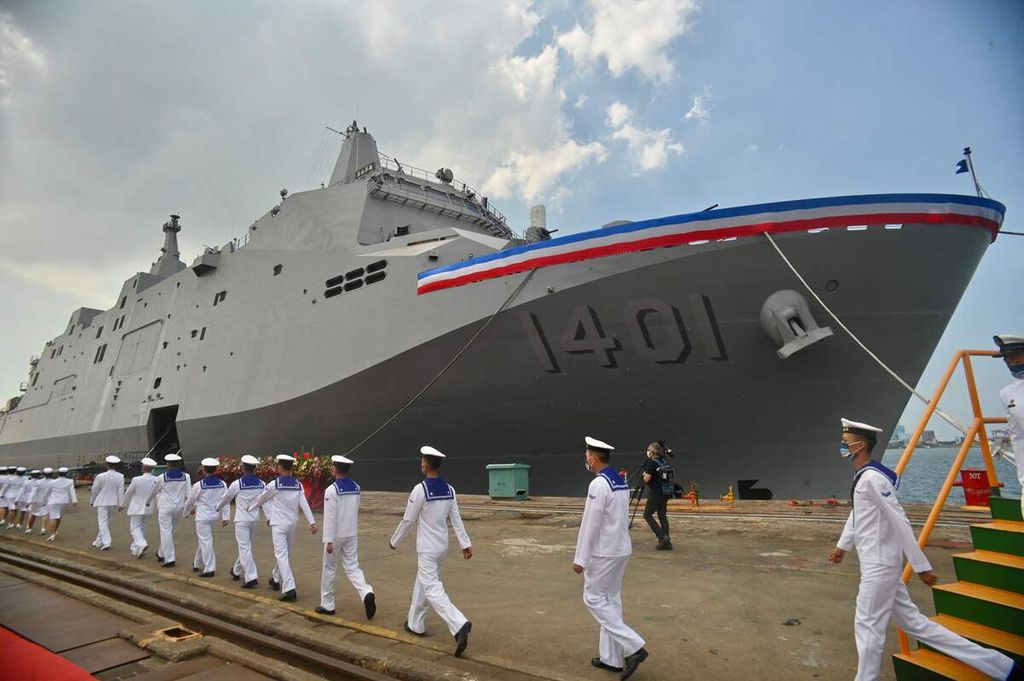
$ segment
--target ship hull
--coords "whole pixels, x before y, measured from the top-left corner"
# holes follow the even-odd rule
[[[530,463],[532,494],[578,494],[588,484],[582,456],[583,435],[593,435],[618,446],[612,463],[631,472],[641,465],[647,442],[664,438],[674,450],[678,483],[696,482],[704,496],[718,496],[730,486],[743,498],[806,498],[848,494],[850,471],[836,451],[840,416],[879,424],[889,435],[909,396],[809,299],[815,320],[835,333],[783,360],[760,323],[761,306],[769,295],[784,288],[807,294],[763,236],[735,241],[605,258],[601,267],[621,272],[588,280],[579,273],[594,265],[583,262],[538,271],[503,313],[469,323],[317,390],[264,407],[219,416],[178,418],[176,432],[188,462],[209,456],[311,451],[317,455],[346,452],[389,422],[350,454],[357,462],[354,475],[366,489],[406,489],[418,479],[418,447],[428,443],[450,454],[443,473],[461,491],[484,492],[487,488],[486,463]],[[801,273],[850,329],[911,385],[917,382],[990,240],[989,231],[967,226],[904,225],[902,229],[833,230],[780,236],[777,241]],[[1,445],[0,459],[14,464],[78,452],[145,451],[153,436],[142,426]],[[429,294],[448,306],[487,295],[496,311],[514,287],[484,282]],[[389,333],[408,332],[395,320]]]

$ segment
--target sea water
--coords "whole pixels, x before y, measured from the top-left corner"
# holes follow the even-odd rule
[[[943,483],[958,452],[958,448],[920,448],[916,450],[901,479],[898,495],[902,503],[933,503]],[[1005,496],[1019,497],[1021,493],[1015,466],[1005,459],[997,457],[995,464],[999,482],[1004,483],[1001,494]],[[974,447],[969,450],[963,468],[985,469],[980,448]],[[893,469],[904,451],[900,449],[887,449],[882,458],[882,463]],[[953,487],[947,500],[947,505],[961,505],[966,503],[962,487]],[[961,480],[958,474],[957,481]]]

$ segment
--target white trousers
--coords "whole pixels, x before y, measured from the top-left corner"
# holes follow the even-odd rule
[[[216,559],[213,542],[213,528],[217,520],[209,521],[196,519],[195,523],[198,542],[197,550],[194,559],[193,567],[198,568],[200,572],[213,572],[216,568]]]
[[[599,645],[599,657],[605,664],[617,667],[623,667],[623,658],[636,652],[645,645],[644,639],[623,621],[621,592],[624,574],[629,556],[613,558],[601,557],[592,557],[584,572],[583,600],[588,610],[600,626]]]
[[[236,521],[234,525],[235,536],[238,549],[238,556],[232,568],[232,574],[241,576],[244,582],[248,582],[258,579],[258,575],[252,547],[257,521]]]
[[[182,509],[178,508],[172,509],[158,509],[158,521],[160,532],[160,547],[159,556],[166,562],[175,562],[174,534],[182,513]]]
[[[142,514],[138,515],[129,515],[130,527],[130,533],[132,540],[131,547],[131,553],[137,556],[144,548],[148,547],[148,543],[144,535],[145,531],[145,527],[149,519],[149,514]]]
[[[96,506],[98,526],[98,533],[94,544],[100,547],[111,545],[112,541],[109,524],[111,516],[116,507],[112,506]]]
[[[295,589],[295,582],[290,563],[290,548],[294,537],[295,525],[276,525],[271,527],[272,542],[276,561],[276,565],[272,572],[272,577],[275,581],[280,583],[282,593]]]
[[[62,511],[65,505],[64,503],[55,503],[51,504],[48,504],[46,510],[46,514],[50,520],[56,520],[61,518]]]
[[[858,657],[857,681],[875,681],[879,676],[890,614],[895,621],[909,636],[994,678],[1003,679],[1009,675],[1014,663],[1010,658],[992,649],[985,648],[955,634],[925,617],[913,602],[901,578],[903,567],[862,564],[861,579],[856,605],[855,634]]]
[[[410,629],[417,633],[425,633],[425,623],[428,604],[438,615],[445,622],[453,636],[463,627],[468,620],[454,605],[446,593],[440,576],[448,552],[440,553],[418,553],[417,572],[407,621]]]
[[[333,553],[327,553],[325,544],[323,556],[321,588],[321,607],[328,610],[334,610],[336,606],[335,599],[335,583],[339,554],[341,559],[342,566],[349,581],[359,594],[360,600],[364,599],[368,594],[373,592],[373,588],[366,582],[364,574],[358,563],[358,536],[335,538],[333,542]]]

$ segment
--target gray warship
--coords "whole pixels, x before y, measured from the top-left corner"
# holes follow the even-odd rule
[[[189,463],[211,456],[291,452],[350,453],[366,489],[405,489],[418,478],[418,448],[429,443],[449,453],[444,476],[463,492],[487,491],[486,463],[530,463],[532,494],[577,494],[586,484],[581,443],[587,433],[617,445],[614,464],[630,472],[640,465],[648,441],[664,438],[674,450],[678,482],[695,481],[707,497],[733,486],[739,498],[804,498],[846,494],[849,473],[836,454],[840,415],[884,426],[886,443],[908,395],[836,327],[773,247],[769,235],[823,302],[869,347],[911,384],[918,380],[983,254],[999,231],[1005,208],[991,199],[937,194],[894,194],[821,198],[705,211],[637,222],[622,221],[554,239],[541,206],[531,210],[531,225],[520,238],[488,199],[455,180],[450,169],[422,173],[380,153],[372,135],[352,123],[329,181],[312,190],[287,194],[238,239],[182,262],[176,242],[183,222],[174,214],[163,226],[164,246],[150,270],[129,276],[108,310],[80,308],[30,362],[28,379],[0,413],[0,463],[80,466],[113,452],[128,460],[180,450]]]

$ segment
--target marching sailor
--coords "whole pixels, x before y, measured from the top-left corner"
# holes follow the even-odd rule
[[[193,485],[185,504],[183,512],[183,516],[194,515],[195,519],[198,544],[192,570],[199,573],[199,577],[211,577],[215,576],[216,562],[213,541],[213,527],[219,518],[223,527],[229,523],[230,509],[225,506],[221,508],[220,503],[226,491],[227,485],[216,474],[219,464],[218,459],[212,457],[201,460],[203,477]]]
[[[250,512],[247,507],[266,489],[266,484],[255,473],[259,460],[251,455],[243,455],[241,461],[243,475],[231,483],[218,505],[217,510],[228,507],[233,499],[235,502],[234,529],[238,552],[238,556],[231,570],[232,578],[237,581],[243,579],[242,589],[256,588],[258,584],[258,573],[252,547],[256,526],[259,520],[259,509]],[[268,514],[268,509],[264,507],[264,515]]]
[[[599,655],[591,660],[593,667],[620,672],[622,680],[628,678],[649,655],[644,646],[645,640],[623,621],[621,596],[623,577],[632,549],[629,533],[630,487],[609,464],[613,446],[589,436],[585,438],[585,467],[595,475],[589,486],[572,569],[584,575],[583,601],[600,626]]]
[[[419,636],[426,635],[425,622],[428,603],[445,623],[456,641],[455,657],[461,656],[467,646],[472,624],[451,601],[445,591],[441,576],[449,545],[448,521],[450,521],[465,559],[471,559],[473,552],[471,541],[466,531],[459,511],[454,488],[439,477],[439,470],[446,456],[432,446],[422,446],[420,467],[425,479],[414,487],[410,494],[404,516],[390,540],[390,547],[395,550],[413,525],[417,523],[417,572],[409,613],[404,627],[406,631]]]
[[[46,508],[53,476],[53,467],[45,467],[40,471],[35,492],[32,502],[30,511],[31,515],[26,532],[28,535],[33,528],[37,518],[41,518],[39,532],[40,536],[45,536],[47,523],[46,518]]]
[[[27,481],[26,474],[26,468],[19,466],[13,470],[14,474],[8,480],[3,491],[7,504],[8,511],[6,521],[7,529],[21,529],[20,523],[16,523],[18,513],[18,500]]]
[[[1021,488],[1021,507],[1024,514],[1024,336],[1003,335],[993,337],[999,349],[997,356],[1001,357],[1015,380],[1001,390],[999,395],[1007,415],[1007,422],[1011,444],[1016,464],[1018,481]]]
[[[157,502],[157,514],[160,533],[160,546],[155,558],[167,569],[175,566],[175,557],[174,534],[179,520],[183,515],[184,505],[192,485],[190,475],[182,469],[182,457],[178,454],[173,453],[165,456],[166,472],[158,478],[151,494],[150,501],[155,498]]]
[[[271,588],[282,590],[281,601],[292,602],[297,599],[294,576],[290,564],[290,550],[293,539],[299,511],[303,513],[313,534],[317,533],[317,526],[300,481],[291,475],[292,468],[295,461],[294,457],[282,454],[276,457],[279,476],[265,487],[267,488],[247,507],[250,512],[255,512],[257,508],[266,504],[269,510],[268,521],[271,528],[276,565],[271,574],[270,582]]]
[[[141,559],[148,549],[148,543],[145,537],[145,530],[154,508],[150,501],[154,489],[159,479],[151,473],[158,462],[148,457],[141,459],[141,474],[132,478],[118,511],[124,510],[127,506],[127,512],[130,522],[130,533],[132,540],[130,551],[135,557]]]
[[[909,636],[996,679],[1008,679],[1014,665],[1012,659],[995,650],[982,647],[955,634],[924,616],[911,599],[902,578],[904,555],[925,585],[932,586],[938,581],[928,560],[919,547],[909,522],[896,496],[899,480],[897,474],[870,457],[881,428],[843,418],[840,454],[852,462],[856,471],[852,493],[852,509],[836,547],[828,555],[828,560],[838,565],[850,549],[856,547],[860,564],[861,578],[857,599],[854,629],[858,656],[857,681],[873,681],[878,678],[890,615]]]
[[[14,469],[4,466],[0,466],[0,528],[4,527],[7,523],[7,514],[8,508],[6,494],[6,487],[13,474]]]
[[[98,534],[92,545],[105,551],[110,549],[112,541],[109,524],[111,516],[115,508],[123,505],[125,491],[123,474],[117,470],[117,466],[121,461],[117,456],[109,455],[105,460],[107,470],[95,476],[91,489],[90,500],[91,505],[96,508],[98,524]]]
[[[314,610],[320,614],[335,615],[335,582],[339,553],[345,574],[363,602],[366,618],[372,619],[376,611],[375,595],[372,586],[367,583],[358,563],[358,516],[360,500],[360,486],[348,476],[353,461],[345,456],[337,455],[331,457],[336,481],[324,491],[324,523],[323,534],[324,550],[322,566],[321,603]]]
[[[58,467],[57,476],[51,483],[46,512],[48,517],[49,533],[47,541],[54,542],[61,522],[63,508],[70,502],[76,508],[78,501],[73,479],[67,477],[68,471],[67,467]]]
[[[31,530],[33,517],[32,511],[41,479],[41,471],[38,469],[32,469],[29,473],[29,478],[26,482],[19,499],[19,524],[23,524],[25,529],[25,534],[30,534]]]

